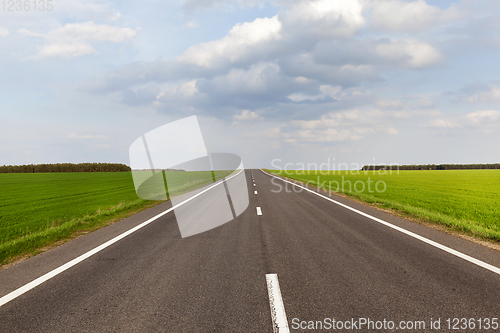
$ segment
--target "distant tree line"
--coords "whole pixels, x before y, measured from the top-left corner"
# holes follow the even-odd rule
[[[59,163],[57,164],[46,164],[14,165],[0,166],[0,173],[44,173],[67,172],[122,172],[131,171],[131,168],[127,165],[115,163],[81,163],[77,164],[67,163]]]
[[[421,165],[365,165],[361,170],[409,170],[458,170],[481,169],[500,169],[500,163],[493,164],[441,164],[437,165],[433,164]]]
[[[156,173],[157,172],[167,171],[165,172],[173,171],[180,171],[184,172],[186,170],[182,169],[176,169],[168,168],[166,169],[132,169],[132,171],[152,171]]]

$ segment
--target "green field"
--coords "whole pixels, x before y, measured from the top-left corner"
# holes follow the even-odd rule
[[[75,235],[94,230],[116,220],[161,202],[141,199],[136,194],[131,172],[89,172],[81,173],[34,173],[0,174],[0,266],[19,256],[37,253],[42,248],[61,240],[73,238]],[[172,180],[169,184],[169,193],[174,196],[212,182],[212,172],[185,172],[173,172],[167,177]],[[215,173],[216,180],[226,176],[229,172],[220,171]]]
[[[340,192],[380,206],[401,212],[405,215],[444,225],[451,229],[490,240],[500,241],[500,170],[432,170],[410,171],[393,171],[391,175],[389,171],[339,171],[333,172],[283,171],[269,170],[270,172],[303,182],[307,182],[311,185],[335,192]],[[378,192],[374,187],[379,181]],[[386,188],[383,192],[384,184]]]

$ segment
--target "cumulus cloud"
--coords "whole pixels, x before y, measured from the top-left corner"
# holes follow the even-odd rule
[[[240,125],[245,123],[257,121],[262,119],[262,117],[260,117],[258,113],[250,110],[242,110],[241,113],[240,113],[233,115],[233,125]]]
[[[235,25],[230,31],[227,36],[219,40],[198,44],[189,48],[181,55],[177,58],[177,62],[193,64],[208,68],[217,67],[240,60],[251,57],[256,53],[265,52],[265,46],[270,47],[271,43],[282,38],[281,33],[281,24],[276,16],[271,18],[259,18],[253,21]]]
[[[259,106],[267,105],[287,101],[286,96],[298,89],[304,89],[304,84],[298,83],[293,79],[282,75],[280,67],[274,63],[258,63],[253,65],[247,70],[237,69],[233,69],[225,75],[218,76],[211,79],[200,79],[197,85],[199,92],[208,95],[214,105],[231,105],[240,108],[255,108]]]
[[[157,100],[178,99],[190,99],[199,94],[197,86],[197,80],[192,80],[166,89],[157,95]]]
[[[83,84],[81,88],[86,91],[97,93],[107,93],[115,91],[130,89],[132,87],[153,82],[157,83],[177,80],[182,78],[195,76],[200,73],[195,72],[190,75],[187,70],[184,70],[183,66],[171,61],[164,61],[161,57],[151,62],[133,62],[126,64],[121,68],[117,70],[110,71],[104,75],[92,78]]]
[[[364,134],[367,132],[361,133],[360,129],[356,130],[340,130],[333,128],[328,128],[326,129],[316,130],[302,129],[297,131],[297,137],[300,141],[313,142],[333,142],[351,140],[359,140],[363,138],[362,134]]]
[[[466,119],[472,124],[476,125],[483,124],[489,124],[497,122],[500,120],[500,111],[494,110],[484,110],[482,111],[477,111],[470,113],[466,115]]]
[[[373,28],[378,29],[392,31],[420,31],[430,27],[438,23],[449,21],[459,18],[462,14],[454,4],[444,10],[434,6],[427,4],[425,0],[421,0],[406,2],[398,0],[375,0],[371,3],[372,9],[370,15],[370,23]]]
[[[107,136],[99,134],[100,135],[93,135],[87,134],[79,135],[76,133],[72,133],[68,135],[67,138],[71,139],[84,140],[88,140],[103,139],[107,139]]]
[[[197,86],[197,79],[170,86],[160,91],[155,97],[151,94],[151,99],[147,101],[160,108],[160,110],[166,110],[170,113],[182,112],[188,110],[194,110],[194,108],[207,102],[205,96],[199,93]]]
[[[282,70],[286,75],[296,77],[303,77],[317,80],[323,83],[334,86],[340,85],[343,86],[353,86],[357,85],[361,82],[372,80],[377,78],[378,72],[375,67],[370,64],[345,64],[333,65],[322,63],[318,63],[315,59],[314,55],[310,53],[303,53],[288,56],[281,59],[278,62]]]
[[[364,32],[372,19],[366,5],[373,6],[375,2],[364,0],[284,1],[284,6],[276,15],[234,25],[225,37],[191,46],[172,60],[164,61],[160,58],[151,62],[135,62],[87,82],[86,90],[103,93],[122,91],[122,103],[132,106],[152,105],[160,112],[186,114],[210,114],[236,125],[265,120],[294,119],[275,133],[285,142],[316,142],[321,143],[360,140],[372,135],[395,135],[399,133],[398,127],[405,121],[416,118],[424,126],[446,126],[435,119],[441,116],[429,99],[417,98],[409,99],[376,97],[372,90],[362,87],[382,81],[385,73],[397,70],[411,71],[441,65],[445,59],[437,48],[428,41],[410,37],[390,38],[365,37]],[[215,6],[229,3],[224,1],[211,1],[206,6]],[[204,6],[196,1],[187,1],[192,5]]]
[[[190,28],[195,28],[199,27],[199,25],[197,21],[195,20],[197,19],[194,19],[190,21],[185,25]]]
[[[338,40],[319,43],[311,54],[313,61],[317,64],[326,64],[335,66],[339,66],[348,64],[353,68],[357,67],[363,72],[367,73],[367,66],[377,67],[378,71],[393,68],[422,68],[435,66],[441,64],[445,58],[441,54],[435,47],[428,43],[420,40],[411,38],[401,39],[392,39],[384,38],[376,39],[371,37],[362,39],[354,39],[347,41]],[[372,75],[376,73],[376,70],[372,70]]]
[[[10,34],[9,30],[3,27],[0,27],[0,36],[3,37],[4,37]]]
[[[485,133],[491,133],[491,128],[496,127],[500,124],[500,111],[496,110],[480,110],[456,116],[451,116],[447,119],[439,118],[431,120],[427,123],[429,127],[440,128],[467,128],[467,127],[479,129],[481,131]]]
[[[443,56],[431,45],[425,42],[414,39],[405,39],[401,40],[388,40],[382,43],[378,43],[375,47],[376,53],[383,59],[387,61],[393,61],[399,63],[402,67],[417,68],[423,68],[433,66],[439,64],[443,61]]]
[[[136,35],[136,31],[129,28],[118,28],[107,25],[99,24],[98,25],[91,21],[83,23],[74,23],[68,24],[50,31],[45,35],[33,33],[23,28],[20,32],[27,35],[42,37],[47,41],[40,49],[37,57],[76,57],[89,54],[96,54],[97,52],[91,45],[92,42],[110,42],[117,43],[133,39]]]
[[[328,113],[315,120],[297,120],[291,122],[292,129],[288,135],[289,142],[293,142],[297,140],[302,141],[319,143],[345,141],[362,140],[366,135],[381,134],[397,135],[399,133],[390,120],[392,116],[377,109],[369,110],[351,110],[334,113]]]
[[[140,88],[135,91],[129,89],[124,91],[122,98],[122,103],[132,106],[148,105],[156,100],[161,91],[159,87],[155,85],[150,85],[144,88]]]
[[[279,14],[279,19],[283,24],[284,29],[287,35],[300,38],[306,37],[318,40],[336,38],[348,38],[365,25],[365,20],[362,14],[363,6],[359,0],[338,0],[334,1],[328,0],[319,0],[315,1],[304,1],[294,5],[288,10],[284,11]]]
[[[460,127],[462,126],[458,123],[455,123],[451,121],[447,120],[440,119],[438,118],[439,119],[434,119],[429,121],[428,125],[430,126],[428,127],[439,128],[453,128]]]
[[[321,85],[348,87],[357,86],[364,82],[375,82],[380,80],[379,72],[396,68],[419,69],[437,65],[443,62],[443,56],[430,43],[412,38],[398,39],[352,38],[367,23],[363,16],[363,3],[359,0],[318,1],[292,1],[273,18],[258,18],[251,22],[240,23],[235,25],[226,36],[218,40],[197,44],[187,49],[172,61],[157,61],[150,63],[134,63],[86,83],[89,90],[104,91],[131,89],[130,85],[140,85],[190,79],[197,79],[200,92],[210,93],[216,91],[222,82],[234,84],[237,88],[245,85],[235,82],[253,74],[261,63],[272,63],[278,66],[276,70],[282,78],[273,80],[287,83],[285,87],[290,87],[289,78],[307,80],[316,82],[316,92],[304,92],[298,85],[296,91],[289,92],[276,85],[266,85],[266,89],[274,90],[276,95],[287,92],[286,96],[279,96],[275,101],[291,96],[288,100],[301,101],[312,101],[314,95],[318,95],[317,88]],[[247,85],[248,97],[255,96],[255,87]],[[251,106],[234,105],[239,108],[247,108]],[[93,52],[90,48],[79,52]],[[229,90],[234,91],[233,86],[229,86]],[[269,81],[267,77],[263,82]]]
[[[191,12],[201,10],[208,10],[220,6],[224,6],[231,10],[232,3],[236,3],[242,7],[251,7],[258,3],[258,1],[248,0],[185,0],[183,6],[183,10],[187,12]]]
[[[111,22],[119,20],[122,16],[120,12],[115,8],[120,5],[112,1],[92,0],[74,0],[70,1],[57,1],[57,13],[63,13],[68,17],[83,21],[111,21]]]
[[[243,110],[241,113],[241,114],[234,115],[233,118],[234,119],[238,121],[242,121],[255,120],[260,118],[258,114],[255,112],[248,110]]]
[[[327,101],[325,100],[335,101],[337,100],[336,95],[343,89],[339,86],[334,86],[334,87],[327,85],[321,85],[319,88],[320,94],[313,95],[302,93],[294,93],[286,97],[294,102],[313,101]]]
[[[496,86],[493,86],[487,90],[476,93],[463,98],[462,100],[468,103],[477,103],[496,102],[500,102],[500,87]]]

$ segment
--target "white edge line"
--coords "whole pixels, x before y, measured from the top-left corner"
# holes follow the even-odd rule
[[[285,310],[278,279],[277,274],[266,274],[266,279],[269,299],[273,328],[273,333],[285,333],[289,332],[289,328]]]
[[[256,207],[257,213],[257,215],[262,215],[262,212],[261,207]]]
[[[224,179],[217,182],[217,183],[165,211],[151,218],[131,229],[117,236],[95,248],[66,263],[19,288],[0,298],[0,307],[23,294],[50,279],[88,258],[115,243],[152,222],[168,213],[213,188],[223,183]],[[243,168],[241,171],[232,176],[225,179],[226,181],[236,176],[245,170]]]
[[[389,227],[408,235],[451,254],[470,262],[493,272],[500,275],[500,268],[494,266],[475,258],[436,242],[412,232],[370,215],[360,211],[347,205],[341,203],[325,196],[317,192],[284,179],[273,175],[268,173],[261,169],[260,170],[264,173],[270,176],[291,184],[319,196],[336,204],[368,218]]]

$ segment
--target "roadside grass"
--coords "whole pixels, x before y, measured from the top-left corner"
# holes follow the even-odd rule
[[[80,218],[75,218],[66,222],[62,222],[57,226],[23,236],[13,240],[0,244],[0,269],[4,266],[23,258],[28,258],[60,244],[106,226],[161,203],[161,201],[152,201],[140,199],[130,202],[123,202],[115,206],[102,211],[98,210],[93,214],[87,215]]]
[[[406,217],[414,218],[421,221],[442,225],[450,230],[469,235],[477,238],[500,242],[500,170],[436,170],[392,171],[392,175],[389,171],[329,171],[288,171],[266,170],[269,172],[306,183],[334,193],[342,193],[378,207],[390,210]],[[378,192],[375,187],[378,181]]]
[[[75,173],[0,174],[0,255],[0,268],[21,258],[32,256],[61,243],[105,226],[163,202],[141,199],[136,195],[131,172]],[[176,172],[168,177],[173,181],[169,186],[170,193],[174,196],[184,193],[213,181],[211,174],[209,178],[205,173]],[[230,172],[220,171],[215,173],[216,180],[224,177]]]

